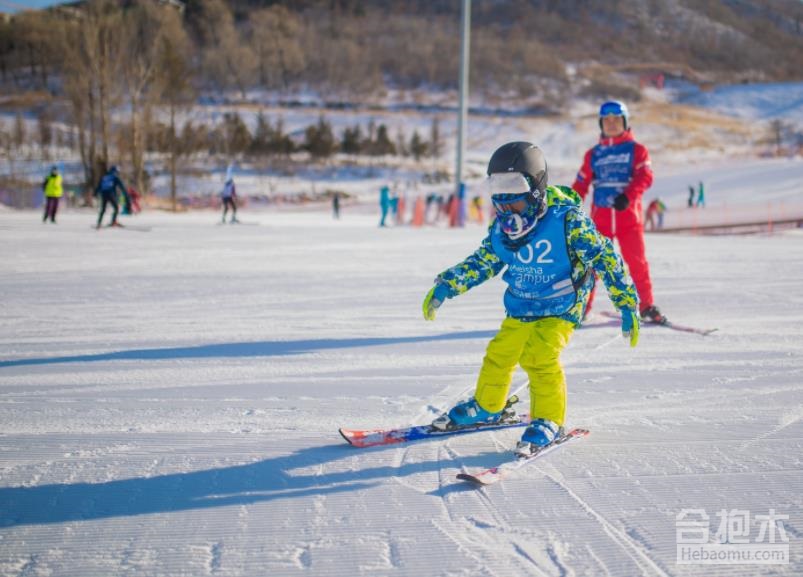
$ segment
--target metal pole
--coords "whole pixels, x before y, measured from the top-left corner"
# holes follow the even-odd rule
[[[455,197],[458,203],[464,203],[465,190],[462,186],[463,166],[465,151],[465,137],[467,130],[467,112],[468,104],[470,36],[471,0],[463,0],[461,14],[461,52],[460,61],[459,94],[458,126],[457,147],[455,174]]]

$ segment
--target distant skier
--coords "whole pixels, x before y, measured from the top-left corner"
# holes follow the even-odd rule
[[[705,191],[703,181],[699,181],[698,192],[696,204],[697,207],[705,207]]]
[[[94,196],[100,196],[101,206],[97,221],[96,228],[101,228],[103,218],[108,204],[112,204],[113,210],[112,218],[109,226],[122,226],[117,221],[119,210],[119,205],[117,199],[117,191],[120,190],[127,199],[127,191],[125,186],[119,177],[119,171],[117,167],[113,165],[104,175],[100,180],[94,192]]]
[[[222,224],[225,224],[227,215],[229,208],[232,210],[231,223],[235,223],[239,222],[236,217],[236,213],[237,209],[236,204],[236,187],[233,178],[229,177],[225,183],[221,195],[223,206]]]
[[[484,206],[482,197],[479,195],[475,195],[472,199],[472,206],[474,213],[474,217],[476,221],[480,224],[484,224]]]
[[[602,104],[599,114],[600,142],[586,152],[582,166],[572,187],[584,200],[590,187],[594,188],[591,216],[600,233],[612,240],[618,239],[622,256],[628,267],[638,292],[640,301],[640,314],[643,320],[664,325],[668,320],[654,304],[651,279],[645,251],[642,204],[642,197],[653,181],[650,158],[646,147],[635,140],[628,124],[628,109],[622,102],[610,101]],[[593,300],[593,292],[589,301],[589,311]]]
[[[333,193],[332,201],[333,219],[340,219],[340,195],[337,191]]]
[[[506,317],[500,330],[488,345],[473,397],[459,404],[433,422],[434,427],[444,429],[504,421],[509,416],[506,403],[513,372],[520,364],[529,376],[531,421],[516,449],[519,454],[527,454],[558,439],[565,417],[566,395],[565,376],[558,357],[582,319],[594,281],[594,271],[600,275],[616,308],[622,312],[622,331],[635,347],[639,334],[638,301],[635,289],[610,241],[600,234],[583,209],[580,197],[566,186],[547,186],[547,165],[541,150],[529,142],[511,142],[497,149],[491,157],[487,170],[487,182],[496,216],[479,248],[462,262],[439,274],[423,303],[424,319],[433,320],[437,310],[445,300],[462,294],[506,270],[502,278],[508,285],[504,298]]]
[[[132,214],[140,213],[141,211],[140,199],[141,197],[140,193],[133,187],[128,187],[127,191],[130,202]]]
[[[689,192],[688,201],[688,205],[689,209],[694,207],[695,193],[695,189],[693,185],[689,185],[688,188]]]
[[[386,219],[391,206],[390,189],[387,185],[383,185],[380,190],[380,199],[381,219],[379,225],[381,227],[386,227]]]
[[[49,219],[52,223],[56,224],[56,216],[60,200],[63,194],[62,177],[59,173],[58,167],[54,165],[45,179],[42,186],[45,199],[45,209],[42,221],[45,222]]]
[[[655,198],[649,204],[646,213],[646,218],[647,228],[650,230],[663,229],[663,224],[664,214],[666,211],[666,206],[660,198]]]

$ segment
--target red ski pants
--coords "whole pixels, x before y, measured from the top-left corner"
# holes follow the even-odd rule
[[[618,240],[619,250],[633,280],[639,297],[639,309],[643,310],[653,305],[653,293],[649,270],[649,265],[646,257],[645,250],[643,223],[626,218],[617,219],[615,215],[610,215],[613,211],[599,211],[593,215],[593,219],[600,233],[612,240]],[[591,310],[594,297],[594,291],[591,292],[587,307],[587,312]],[[616,220],[612,224],[611,216]]]

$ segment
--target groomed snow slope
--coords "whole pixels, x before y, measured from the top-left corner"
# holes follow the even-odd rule
[[[598,321],[578,331],[563,356],[569,387],[569,425],[590,427],[591,437],[558,452],[499,485],[479,491],[456,482],[456,472],[493,465],[503,459],[521,431],[493,432],[363,451],[347,446],[336,432],[339,426],[377,427],[425,421],[471,390],[487,343],[502,321],[502,283],[498,278],[443,306],[434,324],[421,320],[420,303],[436,273],[472,252],[484,235],[481,227],[377,230],[375,216],[346,213],[338,223],[325,212],[242,214],[253,226],[217,226],[217,213],[143,214],[133,222],[152,230],[91,230],[92,213],[65,213],[57,226],[40,224],[38,212],[0,213],[0,424],[0,575],[227,575],[314,576],[728,575],[801,575],[803,563],[803,235],[736,237],[649,236],[648,247],[659,306],[676,322],[720,330],[707,338],[648,326],[636,350],[626,347],[615,324]],[[784,514],[792,561],[787,565],[676,565],[676,517],[683,508],[706,509],[715,532],[720,509]],[[597,308],[611,309],[602,295]]]

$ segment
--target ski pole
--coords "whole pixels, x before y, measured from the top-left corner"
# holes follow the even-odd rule
[[[617,335],[606,341],[594,347],[592,350],[596,350],[595,351],[603,349],[607,347],[613,343],[619,341],[617,340],[621,339],[621,335]]]

